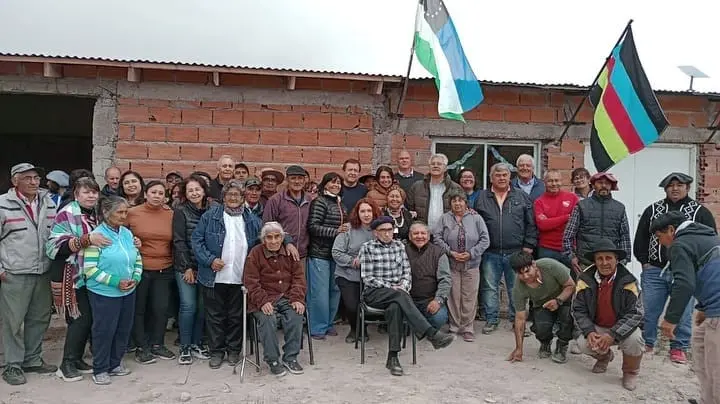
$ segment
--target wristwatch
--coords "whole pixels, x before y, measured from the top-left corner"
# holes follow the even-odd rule
[[[558,304],[558,306],[560,306],[564,303],[562,299],[558,298],[555,298],[555,299]]]
[[[441,305],[444,305],[445,303],[445,299],[441,297],[435,297],[437,298],[433,299]]]

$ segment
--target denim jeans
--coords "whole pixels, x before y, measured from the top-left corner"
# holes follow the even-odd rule
[[[310,316],[310,329],[312,335],[325,335],[330,328],[332,328],[334,319],[337,313],[340,299],[340,291],[334,279],[335,263],[333,260],[327,260],[319,258],[309,257],[307,261],[306,278],[307,276],[307,306]]]
[[[515,280],[515,274],[509,263],[509,259],[510,253],[505,254],[501,254],[486,252],[483,256],[481,267],[482,275],[481,292],[482,302],[486,317],[487,324],[499,324],[499,288],[501,280],[504,276],[508,297],[508,319],[513,323],[515,316],[515,310],[512,299],[512,291]]]
[[[303,315],[297,313],[293,308],[287,298],[283,297],[273,304],[273,313],[269,315],[264,314],[261,310],[252,313],[257,322],[259,339],[263,347],[264,360],[269,363],[280,360],[280,353],[277,332],[277,327],[279,321],[282,326],[284,337],[283,354],[282,361],[289,362],[296,360],[299,353],[301,342],[303,326]]]
[[[643,305],[645,310],[644,319],[643,337],[647,346],[654,346],[657,339],[657,331],[659,319],[663,312],[672,289],[672,275],[668,269],[664,271],[660,268],[654,267],[650,267],[643,270],[641,274],[641,281]],[[675,332],[675,339],[670,342],[670,348],[675,349],[688,350],[692,329],[692,315],[694,304],[694,299],[691,299],[682,316]]]
[[[415,305],[419,311],[423,314],[428,321],[434,328],[439,329],[443,326],[448,323],[449,316],[448,309],[446,304],[442,304],[440,308],[434,315],[429,313],[427,310],[427,307],[430,301],[414,301]]]
[[[196,345],[200,345],[203,334],[204,324],[204,309],[202,303],[202,294],[197,283],[193,284],[188,284],[183,278],[183,273],[177,271],[175,275],[177,286],[179,293],[179,316],[178,314],[180,346],[187,346],[192,344]]]

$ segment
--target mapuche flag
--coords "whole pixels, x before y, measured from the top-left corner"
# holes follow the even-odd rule
[[[416,17],[416,29],[414,47],[415,54],[419,62],[434,78],[439,93],[438,110],[439,115],[444,118],[464,121],[463,113],[471,110],[483,101],[483,97],[481,87],[466,58],[454,25],[442,0],[420,0]]]
[[[591,91],[590,100],[595,109],[590,138],[591,152],[595,167],[599,171],[605,171],[629,155],[636,153],[657,140],[669,123],[652,89],[639,59],[633,37],[632,30],[629,26],[621,43],[614,48],[596,84]]]

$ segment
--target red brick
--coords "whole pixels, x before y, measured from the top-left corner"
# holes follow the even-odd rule
[[[210,82],[210,73],[206,72],[186,71],[179,70],[175,72],[175,81],[178,82],[206,84]]]
[[[66,77],[74,77],[89,78],[93,79],[98,77],[98,67],[91,65],[63,65],[62,67],[63,75]]]
[[[230,131],[230,142],[237,144],[259,144],[259,130],[241,129],[232,128]]]
[[[168,70],[146,69],[142,69],[142,79],[145,81],[157,81],[174,82],[175,78],[174,71]]]
[[[171,106],[172,102],[170,100],[164,99],[140,99],[138,104],[150,107],[167,107]]]
[[[221,83],[222,85],[235,86],[252,86],[253,82],[253,78],[246,75],[240,74],[229,74],[225,73],[220,75]]]
[[[284,77],[268,75],[256,75],[253,80],[253,87],[272,88],[283,88],[287,85]]]
[[[477,111],[477,119],[485,121],[504,121],[504,108],[500,106],[490,105],[486,104],[482,104],[474,110]]]
[[[243,161],[242,157],[244,149],[244,146],[234,145],[214,145],[212,148],[212,160],[217,161],[221,156],[226,155],[232,156],[235,161],[238,162]],[[217,170],[216,166],[209,172],[213,172]]]
[[[179,146],[175,145],[167,144],[153,144],[148,146],[148,158],[154,160],[180,160],[180,151]]]
[[[302,159],[303,163],[308,164],[316,164],[329,163],[331,158],[330,153],[328,149],[310,148],[302,148],[302,154],[303,158]]]
[[[244,126],[272,127],[273,123],[273,113],[265,111],[245,111],[244,116]]]
[[[197,161],[210,160],[212,154],[212,150],[211,146],[207,145],[181,145],[180,148],[180,155],[182,160]]]
[[[173,171],[178,171],[184,175],[188,175],[195,170],[195,162],[191,161],[167,161],[163,163],[162,171],[163,177],[169,173]]]
[[[372,150],[360,150],[358,153],[358,160],[367,167],[370,167],[371,165],[373,153]]]
[[[303,113],[303,127],[305,128],[320,129],[331,128],[331,114],[325,113]]]
[[[202,109],[202,106],[200,101],[194,100],[175,100],[170,102],[170,105],[178,108],[185,109]]]
[[[416,101],[404,101],[402,108],[402,113],[405,117],[412,118],[418,118],[423,117],[424,112],[423,111],[423,105],[424,103]]]
[[[256,162],[272,162],[273,154],[273,148],[270,146],[264,146],[260,145],[258,146],[245,146],[243,149],[242,161],[247,163]]]
[[[338,131],[318,131],[318,145],[323,146],[346,146],[346,133]]]
[[[212,111],[204,109],[182,109],[182,123],[185,124],[208,124],[208,125],[212,123]]]
[[[135,126],[135,135],[134,139],[137,141],[166,141],[166,128],[163,126]]]
[[[121,140],[128,140],[132,139],[133,135],[133,127],[129,125],[124,125],[120,124],[118,127],[118,139]]]
[[[548,93],[544,91],[535,91],[525,90],[520,92],[520,105],[537,106],[546,106],[548,102]]]
[[[585,150],[585,144],[577,140],[568,139],[564,139],[562,142],[560,151],[564,153],[577,153],[584,154]]]
[[[659,101],[662,107],[666,111],[702,111],[707,106],[708,102],[707,98],[698,96],[691,96],[668,95],[660,97]]]
[[[436,119],[440,118],[438,110],[438,104],[433,102],[434,103],[423,103],[423,116],[427,118]]]
[[[720,174],[718,173],[712,173],[708,172],[706,173],[705,173],[703,186],[707,189],[715,189],[720,188]]]
[[[254,103],[250,103],[234,102],[232,104],[232,108],[236,110],[249,111],[259,111],[264,110],[263,105]]]
[[[183,127],[173,126],[167,128],[167,140],[170,142],[198,142],[198,128],[192,127]]]
[[[217,162],[215,161],[210,161],[208,162],[196,162],[194,165],[194,170],[201,171],[203,171],[207,173],[216,173],[217,171]]]
[[[560,170],[567,169],[573,169],[573,158],[572,156],[556,154],[548,154],[548,169],[556,169]]]
[[[137,142],[118,142],[116,146],[116,158],[123,159],[144,159],[148,158],[148,148],[145,143]]]
[[[551,92],[550,95],[550,106],[559,107],[563,107],[567,98],[567,97],[564,93],[560,92]]]
[[[321,90],[322,84],[320,79],[312,78],[297,78],[296,81],[296,87],[295,85],[296,90]]]
[[[261,130],[260,133],[260,144],[267,145],[287,145],[289,138],[289,132],[285,131]]]
[[[244,125],[243,124],[244,111],[228,110],[216,110],[212,112],[213,120],[213,124],[218,125],[240,126]]]
[[[123,172],[131,169],[131,160],[115,159],[113,163],[116,166]]]
[[[21,74],[21,64],[17,62],[0,62],[0,75],[17,75]]]
[[[526,123],[530,122],[530,109],[522,107],[509,107],[505,109],[505,121],[512,122],[517,122]]]
[[[504,87],[486,87],[484,90],[485,99],[485,103],[489,104],[502,105],[518,105],[520,101],[520,96],[518,90],[510,88]]]
[[[223,109],[228,109],[232,108],[232,102],[214,101],[210,101],[202,100],[201,102],[201,106],[202,108]]]
[[[584,106],[578,113],[575,119],[576,122],[580,122],[589,123],[593,121],[594,117],[594,110],[590,107],[588,106]]]
[[[373,129],[373,119],[371,115],[367,114],[362,114],[364,115],[360,115],[359,128],[364,129]]]
[[[118,117],[118,122],[142,122],[140,123],[148,122],[148,108],[143,106],[123,105],[118,105],[117,109]]]
[[[409,85],[408,89],[407,98],[412,100],[429,101],[436,101],[438,98],[438,93],[436,88],[429,79],[426,83],[421,83],[413,84]]]
[[[331,150],[331,162],[339,165],[348,159],[355,158],[353,159],[358,159],[358,154],[357,150],[340,148],[335,148]]]
[[[292,111],[303,112],[320,112],[321,110],[321,106],[319,105],[292,105]]]
[[[293,110],[293,106],[288,104],[262,104],[262,109],[274,111],[291,111]]]
[[[22,63],[22,69],[24,70],[24,74],[36,76],[43,75],[43,71],[44,71],[42,63]]]
[[[303,128],[303,117],[302,113],[298,112],[274,112],[274,121],[273,126],[283,128]]]
[[[358,115],[344,114],[339,114],[333,113],[332,116],[332,125],[331,125],[333,129],[354,129],[358,128],[360,124]]]
[[[99,77],[106,79],[127,80],[127,68],[106,66],[98,68],[98,73]]]
[[[335,91],[352,92],[352,82],[348,80],[336,79],[322,79],[321,82],[321,89],[329,91]]]
[[[690,115],[686,113],[678,112],[668,112],[666,115],[671,126],[678,127],[686,127],[690,126]]]
[[[696,128],[705,128],[709,126],[710,125],[710,121],[715,115],[711,117],[709,117],[707,113],[701,112],[697,112],[699,113],[694,113],[690,114],[691,119],[690,117],[692,123],[693,123]]]
[[[273,161],[280,163],[292,163],[297,164],[301,162],[303,157],[302,149],[294,147],[285,147],[281,148],[273,148]]]
[[[177,109],[170,108],[164,107],[150,107],[149,110],[148,120],[152,122],[159,123],[168,123],[177,124],[181,123],[181,110]]]
[[[158,161],[130,161],[129,165],[131,169],[138,172],[145,178],[162,178],[162,163]]]
[[[225,143],[229,142],[229,128],[199,128],[199,136],[198,141],[201,143]]]
[[[346,114],[354,112],[352,106],[341,106],[335,105],[323,104],[321,107],[321,112],[337,113]]]
[[[318,132],[315,130],[310,130],[304,131],[302,130],[290,131],[289,144],[293,145],[304,146],[314,146],[318,145]]]
[[[407,135],[405,138],[405,147],[409,149],[429,149],[431,145],[430,139],[417,135]]]
[[[373,147],[373,134],[369,133],[363,133],[351,132],[347,134],[347,146],[352,147]]]
[[[556,116],[556,109],[552,108],[544,108],[532,108],[530,111],[530,121],[534,123],[552,123],[556,122],[557,117]]]

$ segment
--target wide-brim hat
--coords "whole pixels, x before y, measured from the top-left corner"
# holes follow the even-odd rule
[[[611,190],[614,191],[618,191],[619,189],[617,183],[618,185],[618,180],[612,173],[606,172],[599,172],[593,175],[592,175],[589,182],[592,184],[597,181],[604,178],[605,179],[609,181],[612,185]]]
[[[694,178],[686,174],[677,172],[673,172],[667,176],[659,183],[659,187],[663,188],[663,189],[667,188],[672,181],[675,180],[682,184],[691,184]]]
[[[283,182],[285,177],[285,175],[281,172],[275,169],[271,168],[265,168],[260,171],[260,176],[261,180],[265,178],[264,177],[268,175],[272,175],[276,177],[278,184]]]
[[[618,261],[624,260],[628,256],[625,250],[617,248],[611,240],[607,239],[601,239],[593,245],[593,249],[585,254],[584,258],[590,262],[594,262],[596,253],[605,252],[611,252],[616,254]]]

